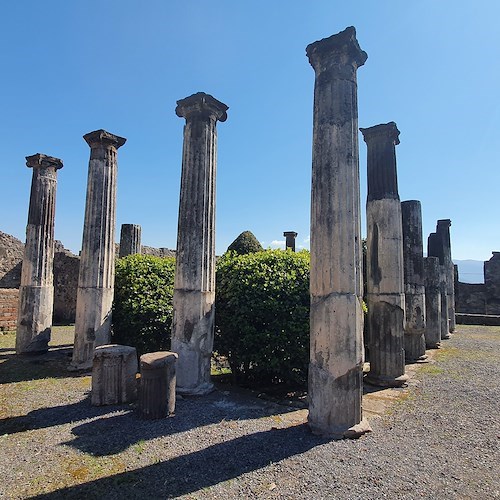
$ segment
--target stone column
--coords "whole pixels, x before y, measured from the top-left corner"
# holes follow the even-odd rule
[[[57,172],[63,165],[59,159],[41,154],[26,157],[26,165],[33,169],[26,238],[22,268],[16,336],[16,353],[21,354],[31,352],[42,352],[47,351],[51,333],[54,291],[53,282],[54,234],[55,205],[57,181]]]
[[[141,254],[141,226],[134,224],[122,224],[121,228],[120,237],[119,258],[124,257],[128,255]]]
[[[283,235],[286,239],[286,247],[287,251],[289,248],[293,253],[296,250],[295,241],[298,234],[299,233],[291,231],[287,231],[283,233]]]
[[[365,379],[370,384],[386,387],[397,387],[403,385],[407,379],[405,372],[404,334],[405,305],[401,205],[398,192],[395,145],[399,144],[399,130],[394,122],[361,129],[367,148],[368,193],[366,210],[367,226],[367,294],[370,370]]]
[[[450,219],[437,220],[436,232],[442,242],[443,250],[443,263],[446,275],[446,285],[448,305],[449,327],[449,331],[450,333],[454,332],[456,327],[455,316],[455,304],[454,281],[454,268],[452,260],[451,249],[450,231],[451,223]]]
[[[216,122],[227,120],[227,106],[209,95],[200,92],[177,102],[176,115],[185,118],[181,185],[176,258],[176,269],[173,300],[172,351],[178,353],[177,378],[177,392],[184,394],[205,394],[214,389],[210,379],[211,358],[214,332],[215,274],[215,195],[217,140]]]
[[[426,318],[425,341],[427,348],[439,348],[441,339],[441,298],[440,285],[441,277],[439,261],[438,257],[426,257],[424,260],[425,296]]]
[[[449,314],[449,309],[448,300],[449,302],[448,288],[449,272],[445,264],[445,250],[442,237],[436,233],[430,233],[428,240],[428,256],[437,257],[439,260],[440,288],[441,304],[441,339],[449,339],[450,337],[449,331],[450,327]]]
[[[311,220],[311,268],[310,289],[311,301],[310,324],[310,356],[308,390],[309,406],[308,422],[313,433],[336,438],[359,436],[370,429],[362,414],[363,327],[359,179],[359,149],[357,131],[357,69],[365,63],[368,55],[360,49],[354,28],[350,27],[342,32],[309,45],[305,51],[315,72],[313,137]]]
[[[110,343],[111,310],[114,290],[115,232],[117,157],[117,151],[127,140],[103,130],[98,130],[83,136],[91,149],[89,164],[86,204],[77,296],[75,328],[75,342],[70,369],[89,369],[92,365],[94,347]]]
[[[422,214],[420,201],[414,200],[401,202],[402,218],[404,274],[405,306],[406,315],[404,340],[405,358],[407,362],[424,361],[427,357],[425,353],[425,326],[426,316],[423,253]]]

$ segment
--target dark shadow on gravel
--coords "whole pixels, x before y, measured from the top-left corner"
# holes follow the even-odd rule
[[[271,403],[267,403],[240,394],[216,391],[209,395],[202,397],[177,400],[175,416],[156,420],[141,420],[136,411],[131,411],[124,414],[107,416],[97,420],[79,425],[71,429],[76,438],[64,444],[95,456],[101,456],[117,454],[136,443],[179,433],[213,424],[217,424],[223,421],[233,421],[266,417],[280,413],[295,412],[295,408],[281,406]]]
[[[210,446],[202,450],[177,457],[167,461],[64,489],[31,498],[46,499],[96,499],[101,498],[112,499],[125,498],[130,499],[149,498],[170,498],[197,492],[202,489],[240,476],[246,473],[260,469],[270,464],[305,452],[328,441],[311,434],[306,424],[282,429],[274,429],[243,436],[230,441]]]

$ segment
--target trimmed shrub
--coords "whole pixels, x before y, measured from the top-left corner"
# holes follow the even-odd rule
[[[168,350],[170,346],[170,340],[172,320],[172,304],[175,269],[175,258],[163,258],[146,255],[130,255],[117,260],[115,271],[115,290],[114,294],[112,342],[136,347],[138,355],[159,350]]]
[[[243,231],[229,246],[227,251],[232,251],[236,253],[242,255],[264,250],[260,243],[251,231]]]
[[[216,321],[215,350],[221,355],[226,355],[237,382],[249,385],[260,385],[280,382],[305,385],[309,358],[309,253],[305,251],[296,253],[279,250],[270,250],[244,255],[229,252],[219,259],[217,269],[216,298]]]

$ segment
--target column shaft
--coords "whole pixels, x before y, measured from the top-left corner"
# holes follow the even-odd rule
[[[424,262],[425,290],[426,322],[425,339],[426,348],[438,348],[441,340],[441,302],[440,279],[440,270],[439,259],[436,257],[425,257]]]
[[[87,193],[76,307],[75,340],[71,369],[89,369],[92,365],[94,347],[110,343],[111,312],[114,288],[116,193],[117,163],[117,151],[127,140],[102,130],[85,134],[84,138],[91,148],[88,175]]]
[[[177,370],[177,391],[186,394],[205,394],[214,389],[210,379],[211,359],[214,331],[215,271],[215,194],[217,151],[217,140],[216,121],[226,121],[228,107],[211,96],[203,93],[199,93],[177,102],[176,115],[185,118],[182,170],[176,258],[176,269],[173,302],[172,350],[179,355]]]
[[[55,204],[57,181],[57,170],[63,166],[59,159],[40,154],[26,157],[26,165],[33,168],[28,220],[26,230],[26,241],[23,258],[16,337],[16,352],[20,354],[30,352],[40,352],[47,351],[51,333],[54,289],[53,284],[54,236]]]
[[[360,49],[356,39],[355,30],[351,27],[340,33],[309,45],[305,51],[315,72],[313,135],[311,222],[311,288],[309,390],[309,425],[314,433],[337,438],[359,435],[369,430],[368,424],[362,420],[361,400],[362,396],[363,336],[362,290],[359,179],[359,149],[357,133],[357,68],[363,65],[368,55]]]
[[[119,258],[124,257],[128,255],[141,254],[141,226],[134,224],[122,224],[121,229],[120,235]]]
[[[455,318],[455,303],[454,280],[454,268],[452,260],[450,234],[451,220],[447,219],[437,220],[436,233],[441,241],[443,252],[443,260],[442,264],[444,267],[444,271],[446,275],[446,290],[448,306],[449,331],[450,333],[454,332],[456,327]]]

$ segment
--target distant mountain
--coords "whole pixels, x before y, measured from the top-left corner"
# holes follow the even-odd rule
[[[458,265],[459,281],[463,283],[484,283],[484,261],[468,260],[457,260],[453,259],[454,264]]]

